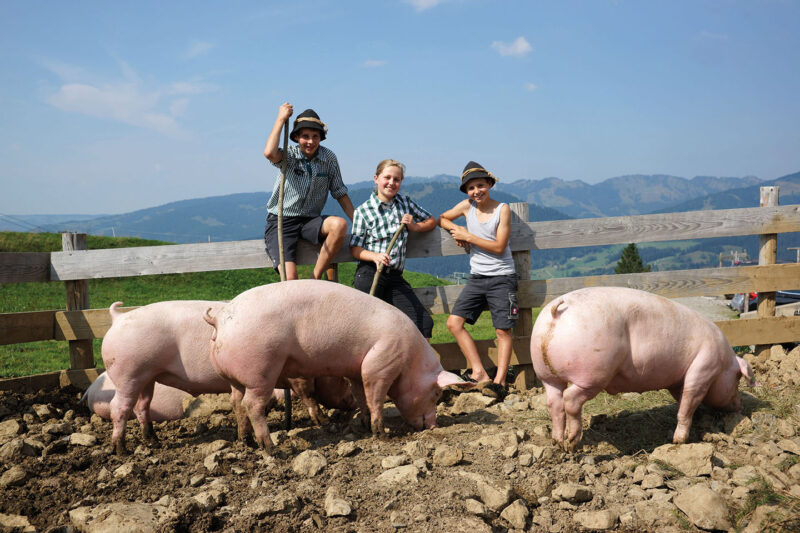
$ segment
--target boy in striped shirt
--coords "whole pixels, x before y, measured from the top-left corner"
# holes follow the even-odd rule
[[[359,260],[354,280],[354,287],[363,292],[370,291],[378,265],[384,265],[375,293],[377,297],[398,308],[411,318],[426,339],[432,336],[433,320],[402,275],[405,261],[408,231],[423,232],[431,231],[437,224],[436,219],[414,201],[398,192],[404,175],[404,166],[396,160],[387,159],[379,162],[374,179],[376,189],[368,200],[355,209],[350,247],[352,255]],[[386,253],[391,239],[401,224],[405,225],[390,253]]]
[[[346,215],[352,220],[354,209],[342,179],[335,153],[319,144],[326,137],[327,127],[312,109],[302,112],[295,121],[290,137],[298,145],[289,147],[286,154],[277,146],[284,123],[292,116],[293,108],[288,102],[281,105],[275,122],[264,149],[264,156],[280,169],[283,158],[287,156],[287,164],[284,197],[283,229],[287,280],[298,279],[296,263],[296,248],[299,237],[322,246],[313,271],[314,279],[320,279],[343,244],[347,231],[347,223],[344,218],[335,216],[320,216],[329,192],[338,201]],[[272,195],[267,205],[268,211],[265,232],[266,251],[276,268],[279,263],[278,234],[277,227],[280,178],[275,183]]]

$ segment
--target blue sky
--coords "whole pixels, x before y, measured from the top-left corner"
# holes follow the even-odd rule
[[[0,214],[121,213],[189,198],[270,190],[278,172],[263,158],[263,147],[281,102],[292,101],[296,113],[312,106],[330,127],[326,145],[337,153],[346,183],[370,179],[379,160],[390,156],[407,164],[407,175],[459,174],[468,160],[478,161],[505,181],[554,177],[593,183],[624,174],[650,174],[778,177],[800,170],[800,4],[795,0],[588,1],[393,0],[274,2],[72,2],[3,0],[0,13]]]

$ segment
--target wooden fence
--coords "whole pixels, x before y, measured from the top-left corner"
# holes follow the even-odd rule
[[[772,344],[800,341],[800,317],[774,317],[774,291],[800,288],[800,264],[775,265],[777,234],[800,231],[800,205],[777,206],[778,187],[763,187],[761,207],[753,208],[540,222],[528,222],[528,204],[512,204],[511,248],[520,279],[518,297],[522,313],[515,333],[511,365],[521,365],[516,385],[529,388],[534,381],[530,358],[531,308],[538,307],[566,292],[589,286],[619,286],[637,288],[668,297],[706,296],[755,291],[760,293],[758,318],[717,322],[732,346],[755,345],[762,356]],[[70,374],[79,376],[95,366],[90,339],[103,337],[110,325],[108,309],[88,309],[87,279],[271,267],[262,240],[93,250],[85,250],[85,236],[64,233],[64,251],[48,253],[0,253],[0,283],[62,281],[66,284],[67,310],[0,314],[0,345],[46,340],[70,341]],[[572,247],[698,239],[761,234],[760,266],[731,267],[535,280],[530,280],[530,251]],[[411,233],[407,257],[434,257],[464,254],[447,233],[438,228],[428,234]],[[415,288],[417,295],[432,314],[449,313],[463,286]],[[433,344],[446,370],[466,369],[467,364],[456,343]],[[0,380],[0,388],[37,388],[64,381],[64,372],[59,376],[29,377],[22,380]],[[298,248],[298,264],[314,264],[318,249],[302,241]],[[496,364],[495,340],[477,342],[484,364]],[[339,263],[353,261],[346,245],[336,258]]]

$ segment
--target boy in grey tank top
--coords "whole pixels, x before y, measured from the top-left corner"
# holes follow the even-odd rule
[[[506,387],[506,375],[510,362],[512,347],[512,331],[519,314],[517,303],[517,278],[509,246],[511,212],[509,206],[490,198],[490,189],[498,180],[477,163],[470,160],[462,173],[460,190],[469,197],[441,215],[438,224],[450,233],[460,246],[464,247],[470,255],[470,276],[447,321],[447,326],[470,365],[472,379],[480,383],[490,381],[490,377],[483,366],[474,341],[464,327],[465,323],[473,324],[488,304],[497,336],[498,354],[497,373],[493,383]],[[466,220],[467,228],[454,224],[453,220],[463,216]]]

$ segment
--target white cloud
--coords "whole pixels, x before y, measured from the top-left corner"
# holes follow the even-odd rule
[[[215,45],[211,43],[198,41],[193,41],[195,42],[190,43],[187,48],[183,55],[184,59],[193,59],[209,52]]]
[[[440,4],[445,2],[447,0],[405,0],[405,2],[413,6],[416,11],[420,12],[435,7]]]
[[[73,79],[83,72],[79,69],[51,64],[48,68],[57,74],[65,73],[70,77],[52,94],[45,99],[49,104],[61,110],[119,122],[156,131],[170,137],[184,137],[187,133],[176,119],[184,115],[190,103],[189,96],[214,91],[213,86],[192,82],[176,82],[146,88],[137,72],[126,63],[120,62],[122,79],[111,81],[82,81]],[[84,74],[83,80],[91,77]]]
[[[364,67],[369,68],[376,68],[381,67],[387,64],[387,61],[383,60],[366,60],[363,65]]]
[[[534,84],[529,82],[525,84],[525,89],[532,92],[533,91],[535,91],[538,87]]]
[[[494,41],[490,46],[503,56],[513,56],[520,57],[527,54],[533,50],[529,42],[523,37],[521,36],[511,43],[506,43],[499,41]]]

